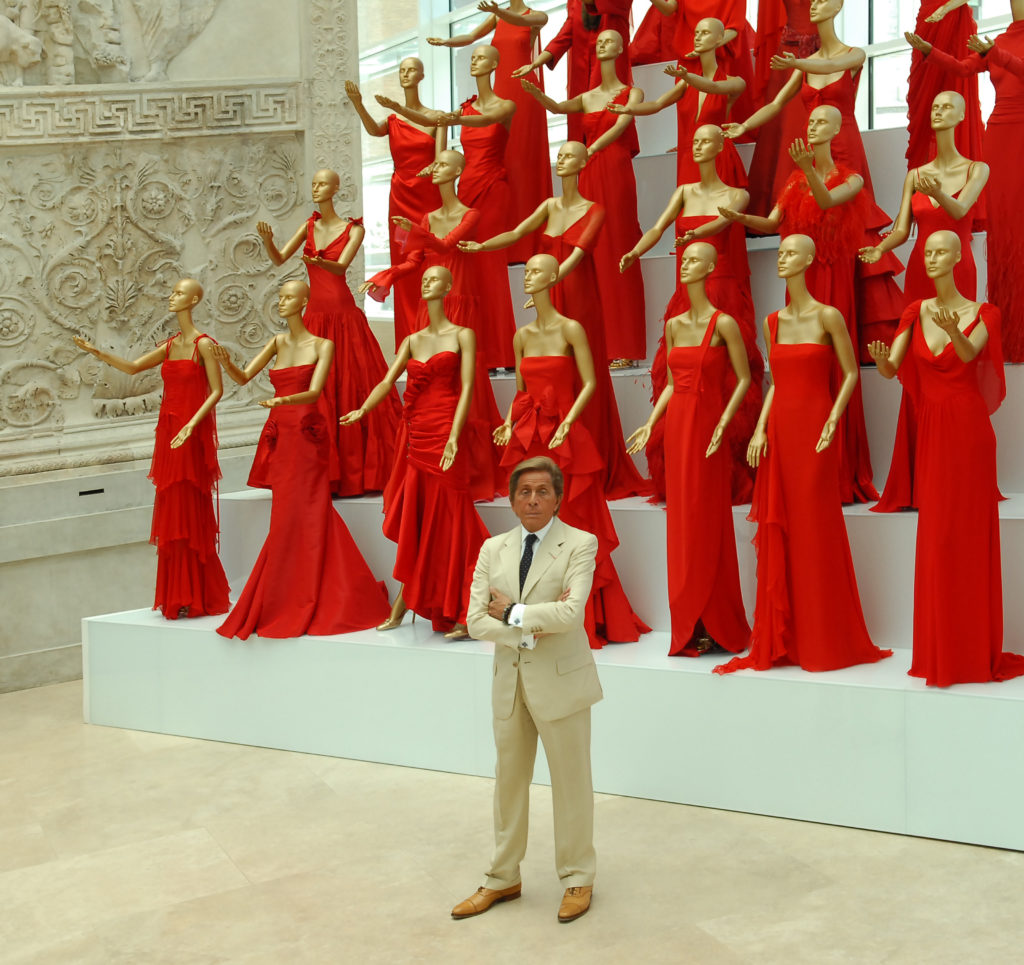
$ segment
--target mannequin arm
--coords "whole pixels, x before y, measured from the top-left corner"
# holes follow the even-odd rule
[[[720,315],[716,325],[716,330],[726,344],[730,362],[736,377],[736,385],[714,430],[706,452],[706,457],[710,457],[720,446],[725,430],[736,413],[751,384],[751,374],[745,344],[737,322],[732,316]]]
[[[523,89],[532,95],[548,112],[558,114],[578,113],[584,110],[581,95],[562,102],[556,102],[536,85],[524,78],[521,82]]]
[[[785,104],[799,92],[803,82],[803,78],[799,70],[794,70],[786,83],[772,101],[766,104],[758,110],[745,121],[741,123],[728,123],[723,126],[723,130],[729,139],[735,139],[750,131],[759,127],[775,118],[781,111]]]
[[[622,136],[633,121],[632,117],[627,115],[618,117],[615,123],[595,141],[588,148],[588,156],[591,157],[596,153],[609,145]],[[634,107],[640,104],[643,99],[643,92],[634,86],[628,94],[627,106]]]
[[[912,205],[912,198],[915,186],[916,170],[911,170],[905,177],[901,199],[900,209],[891,232],[875,246],[866,247],[859,250],[859,256],[862,261],[869,264],[877,263],[884,254],[898,247],[906,241],[909,236],[913,220]]]
[[[649,116],[657,113],[680,100],[685,93],[687,85],[684,81],[679,81],[653,101],[642,101],[634,106],[628,103],[624,105],[609,103],[606,108],[613,113],[634,116]],[[672,73],[672,68],[666,68],[666,73]]]
[[[160,365],[166,356],[166,349],[162,346],[153,349],[133,361],[129,361],[98,348],[80,336],[74,336],[73,341],[79,348],[93,355],[101,361],[128,375],[134,375],[140,372]]]
[[[310,404],[316,402],[323,391],[334,356],[335,347],[333,342],[327,339],[320,339],[317,348],[317,361],[311,381],[309,389],[299,393],[262,400],[258,404],[267,408],[273,408],[281,405],[300,404]]]
[[[707,79],[703,75],[688,71],[684,69],[682,73],[674,72],[674,76],[680,77],[690,86],[706,94],[724,95],[734,99],[746,89],[746,83],[741,77],[729,76],[723,81],[715,81]]]
[[[442,116],[442,120],[465,127],[476,127],[480,128],[490,126],[494,124],[503,124],[510,120],[516,109],[516,103],[511,100],[503,99],[497,101],[497,106],[493,106],[486,110],[481,110],[480,114],[465,114],[460,110],[455,114]]]
[[[213,356],[232,380],[241,385],[245,385],[253,379],[274,357],[277,353],[276,336],[274,336],[251,362],[242,371],[233,362],[225,347],[221,345],[212,346],[211,351]]]
[[[563,328],[563,333],[574,354],[581,383],[581,388],[573,404],[555,433],[548,447],[553,449],[562,444],[572,425],[578,418],[591,399],[596,389],[596,378],[593,359],[585,331],[578,321],[569,321]]]
[[[469,252],[492,251],[506,248],[541,227],[547,219],[550,199],[543,202],[523,221],[513,229],[499,234],[482,242],[470,241],[459,241],[458,246],[461,251]]]
[[[975,327],[970,336],[966,336],[959,327],[959,313],[950,311],[945,308],[939,308],[935,314],[934,321],[949,337],[958,358],[965,363],[972,362],[988,341],[988,332],[984,321],[980,321]]]
[[[198,348],[203,364],[210,392],[200,407],[171,441],[170,446],[173,449],[180,447],[191,435],[197,425],[212,411],[223,394],[223,387],[220,366],[213,352],[214,344],[208,339],[199,340]]]
[[[816,452],[821,452],[829,446],[833,439],[838,421],[847,407],[859,377],[859,368],[844,318],[838,310],[830,306],[823,306],[822,321],[825,331],[829,335],[841,369],[843,377],[840,387],[815,449]]]
[[[457,35],[447,39],[436,37],[427,37],[427,43],[433,46],[440,46],[452,48],[459,48],[464,47],[490,34],[495,28],[497,24],[497,17],[490,15],[469,33]]]
[[[562,280],[575,269],[586,253],[584,249],[579,247],[574,247],[568,256],[559,265],[559,270],[556,282]]]
[[[457,226],[442,238],[437,237],[427,228],[420,225],[412,224],[408,227],[409,237],[407,244],[412,249],[429,249],[443,254],[457,251],[461,241],[469,239],[475,232],[480,219],[480,212],[475,209],[468,209]]]
[[[977,162],[972,165],[968,179],[964,187],[959,193],[959,197],[955,198],[944,192],[938,179],[917,169],[916,189],[931,197],[955,220],[962,220],[969,212],[977,200],[989,177],[989,166],[982,162]]]
[[[374,98],[380,105],[400,115],[410,121],[423,127],[432,128],[438,123],[441,112],[434,110],[419,111],[407,107],[383,95],[377,94]]]
[[[859,175],[853,174],[845,181],[830,189],[826,186],[819,173],[814,167],[810,166],[804,169],[810,189],[815,200],[821,209],[826,210],[851,201],[863,188],[863,180]]]
[[[865,60],[865,54],[862,48],[852,47],[845,53],[833,58],[829,58],[814,56],[806,58],[797,58],[791,53],[778,54],[772,57],[770,64],[771,69],[783,70],[794,69],[805,73],[823,75],[844,72],[848,70],[854,71],[860,68]]]
[[[761,234],[771,234],[776,233],[783,219],[782,210],[776,204],[768,217],[755,216],[731,209],[722,207],[718,209],[721,217],[730,222],[737,222]]]
[[[365,229],[360,225],[353,225],[348,241],[338,261],[336,262],[318,255],[311,257],[303,255],[302,260],[306,265],[315,265],[333,274],[344,277],[362,242],[365,235]]]
[[[377,407],[391,392],[398,377],[404,372],[411,357],[410,340],[411,336],[407,336],[400,345],[395,357],[384,377],[371,391],[360,407],[340,417],[338,421],[342,425],[350,425],[360,420],[370,411]]]
[[[950,13],[964,5],[969,0],[948,0],[939,7],[927,18],[925,22],[932,23],[937,23]]]
[[[912,327],[908,327],[895,338],[891,347],[880,341],[875,341],[868,344],[868,351],[875,363],[878,371],[884,378],[891,379],[895,376],[905,357],[909,345]]]
[[[376,122],[366,109],[358,86],[352,81],[345,81],[345,87],[346,95],[356,111],[367,133],[374,137],[382,137],[387,135],[387,122]]]
[[[489,12],[496,18],[515,26],[526,26],[539,28],[545,26],[549,20],[547,14],[537,11],[529,11],[524,14],[513,13],[510,9],[502,7],[493,0],[481,0],[477,7],[482,11]]]
[[[633,432],[626,440],[627,452],[631,455],[638,453],[647,445],[652,429],[663,416],[674,392],[674,382],[671,368],[666,361],[673,346],[673,341],[670,324],[666,323],[665,332],[666,385],[656,402],[646,423]]]
[[[635,246],[628,252],[623,255],[620,261],[620,272],[624,271],[658,242],[664,233],[674,222],[683,208],[685,201],[685,185],[680,185],[674,191],[667,205],[654,225],[643,234]]]
[[[727,228],[731,222],[726,217],[720,216],[711,221],[692,229],[688,229],[682,236],[677,237],[674,246],[678,248],[693,242],[714,236]],[[735,189],[730,210],[739,213],[744,213],[749,203],[749,193],[742,189]]]
[[[283,248],[278,249],[273,240],[273,232],[271,226],[266,221],[259,221],[257,225],[257,230],[262,240],[271,262],[276,266],[280,266],[297,250],[304,244],[307,232],[307,228],[305,224],[301,226]]]
[[[472,329],[462,327],[459,331],[458,336],[461,353],[461,389],[448,441],[444,449],[440,465],[442,471],[447,471],[453,463],[458,451],[458,440],[467,419],[472,399],[476,367],[476,345],[475,334]]]
[[[493,431],[492,437],[495,444],[502,447],[507,446],[511,438],[513,423],[513,413],[518,396],[525,391],[525,383],[521,373],[522,349],[521,328],[513,335],[513,348],[515,364],[516,384],[516,392],[511,401],[504,422]]]
[[[767,427],[772,403],[774,396],[774,382],[766,391],[761,411],[747,450],[747,462],[753,468],[758,468],[761,458],[766,455],[768,450],[767,437]],[[767,345],[771,343],[771,337],[766,319],[763,328]]]
[[[650,0],[651,4],[662,14],[668,16],[675,13],[678,8],[678,4],[677,0]]]
[[[973,53],[966,58],[961,60],[936,47],[914,34],[905,33],[905,37],[910,45],[924,54],[927,60],[939,66],[944,72],[963,77],[971,76],[987,70],[989,65],[988,56],[983,57],[979,54]]]

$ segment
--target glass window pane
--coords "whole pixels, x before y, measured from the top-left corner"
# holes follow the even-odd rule
[[[873,98],[873,108],[870,123],[870,128],[888,128],[905,127],[907,123],[907,99],[908,77],[911,60],[911,50],[907,50],[879,56],[872,59]]]

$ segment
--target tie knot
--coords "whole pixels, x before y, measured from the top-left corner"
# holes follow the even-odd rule
[[[532,550],[534,546],[540,538],[534,533],[529,533],[526,537],[525,545],[528,550]]]

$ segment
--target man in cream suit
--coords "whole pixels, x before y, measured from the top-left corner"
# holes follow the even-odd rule
[[[482,913],[496,903],[521,897],[520,863],[526,851],[529,797],[538,733],[543,743],[551,775],[557,872],[566,890],[557,916],[560,922],[574,921],[589,909],[596,864],[593,842],[593,794],[590,759],[590,707],[603,696],[584,626],[584,609],[591,590],[597,547],[595,536],[562,523],[556,515],[563,491],[562,473],[552,460],[542,456],[519,463],[510,478],[510,502],[522,525],[484,542],[475,568],[468,614],[469,634],[495,643],[492,698],[497,759],[494,807],[495,847],[485,885],[451,911],[457,920]]]

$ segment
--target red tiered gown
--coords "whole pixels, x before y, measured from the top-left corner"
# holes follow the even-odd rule
[[[252,632],[263,638],[293,638],[305,635],[332,635],[371,628],[387,618],[389,611],[386,587],[373,576],[344,523],[331,504],[328,474],[329,439],[333,430],[318,404],[283,404],[271,409],[257,448],[248,485],[271,488],[273,494],[269,532],[245,586],[229,616],[216,631],[223,636],[247,639]],[[316,365],[310,364],[270,369],[276,397],[308,391]]]
[[[968,337],[980,320],[990,333],[986,347],[972,362],[962,362],[950,342],[935,356],[925,341],[919,322],[921,302],[916,300],[904,313],[899,331],[912,328],[910,343],[898,376],[915,399],[918,422],[916,459],[919,470],[915,489],[919,504],[915,570],[913,655],[910,676],[922,677],[931,686],[1004,680],[1024,674],[1024,656],[1003,652],[1003,616],[995,436],[989,417],[1006,393],[999,338],[999,312],[993,305],[983,304],[976,319],[963,331]]]
[[[632,159],[638,151],[630,146],[627,136],[631,132],[635,139],[635,124],[630,124],[625,133],[592,157],[579,175],[579,188],[582,195],[602,205],[605,210],[605,226],[593,251],[605,323],[605,343],[608,357],[605,362],[615,358],[646,359],[646,322],[643,279],[639,259],[623,273],[618,270],[622,255],[633,248],[642,236],[637,215],[637,194]],[[619,117],[614,112],[603,110],[582,114],[585,144],[592,144],[615,124]],[[625,88],[611,100],[615,103],[626,104],[631,88]],[[602,360],[595,354],[595,365]]]
[[[579,322],[585,330],[595,363],[596,390],[580,417],[605,459],[600,479],[606,499],[618,499],[633,495],[647,495],[650,490],[649,483],[640,475],[626,450],[623,433],[610,373],[604,363],[608,354],[605,343],[605,324],[593,254],[605,217],[604,207],[594,202],[585,215],[560,234],[554,236],[544,232],[537,234],[537,253],[552,254],[561,264],[578,248],[585,252],[576,267],[551,289],[552,304],[560,313]]]
[[[831,345],[810,343],[777,344],[778,312],[768,318],[770,337],[769,355],[775,390],[767,428],[767,452],[761,456],[750,519],[758,523],[754,544],[757,551],[757,592],[750,653],[715,668],[716,674],[745,669],[765,670],[775,665],[798,665],[808,671],[826,671],[879,660],[893,653],[873,646],[864,622],[839,494],[839,450],[835,442],[819,454],[814,450],[833,404],[832,383],[836,359]]]
[[[710,346],[720,311],[712,316],[700,346],[675,346],[668,355],[674,390],[666,412],[665,457],[670,490],[666,502],[667,572],[672,631],[670,655],[697,656],[695,634],[699,623],[721,647],[737,653],[749,646],[750,631],[741,596],[730,494],[730,456],[723,446],[709,458],[704,455],[726,402],[725,381],[730,369],[726,345]]]
[[[384,535],[398,545],[393,577],[403,584],[403,599],[409,608],[432,622],[433,629],[444,632],[465,621],[472,573],[480,547],[489,534],[473,505],[470,489],[470,468],[474,454],[460,443],[453,465],[445,472],[439,465],[449,437],[461,391],[461,355],[453,351],[441,351],[424,362],[411,358],[406,368],[407,384],[404,397],[403,420],[396,446],[396,466],[384,495]]]
[[[714,125],[722,128],[730,118],[730,102],[728,96],[719,94],[705,94],[690,86],[677,103],[677,184],[700,182],[700,172],[698,164],[692,159],[692,144],[695,131],[703,125]],[[747,184],[747,174],[734,143],[726,138],[722,150],[716,159],[716,170],[723,183],[735,187],[745,188]],[[712,80],[716,82],[727,80],[728,74],[720,63]],[[688,60],[687,67],[692,66],[693,62]]]
[[[546,111],[536,99],[524,90],[520,79],[511,77],[513,71],[533,61],[539,52],[539,42],[534,42],[534,28],[512,25],[499,18],[490,43],[499,51],[499,61],[494,80],[494,91],[499,97],[512,100],[516,103],[505,154],[505,167],[508,173],[512,197],[507,228],[522,222],[552,194],[552,184]],[[505,256],[509,264],[526,261],[534,254],[533,239],[529,236],[506,249]],[[543,89],[543,73],[539,70],[526,74],[525,78]]]
[[[168,619],[177,619],[183,609],[189,617],[223,613],[229,609],[228,583],[217,553],[218,522],[215,516],[211,494],[221,475],[218,462],[215,416],[212,411],[194,429],[189,439],[175,450],[169,444],[203,404],[211,391],[198,347],[199,340],[210,337],[202,333],[197,335],[191,359],[169,359],[171,338],[165,342],[165,357],[160,369],[164,387],[155,434],[155,442],[149,477],[156,489],[150,540],[157,548],[157,576],[154,605]]]
[[[723,446],[730,453],[731,471],[730,489],[732,504],[749,503],[753,494],[754,473],[746,459],[747,445],[756,425],[763,400],[764,361],[758,349],[745,234],[742,224],[734,223],[722,231],[701,240],[714,246],[717,252],[716,267],[706,281],[706,293],[711,304],[735,318],[743,336],[751,372],[751,385],[727,430]],[[666,424],[661,420],[654,427],[645,449],[655,497],[665,501],[667,488],[664,448]],[[652,368],[652,404],[656,403],[666,385],[664,331],[659,340]],[[686,284],[678,283],[664,314],[664,320],[683,314],[691,308]],[[715,216],[680,216],[676,220],[677,237],[715,220]],[[735,376],[730,365],[724,376],[727,394],[735,387]],[[683,248],[676,248],[676,276],[678,280]]]
[[[398,393],[392,392],[360,423],[350,426],[338,426],[338,416],[357,408],[386,373],[387,367],[379,345],[369,328],[365,315],[356,305],[346,279],[316,265],[306,264],[311,296],[302,317],[309,332],[334,342],[335,354],[330,375],[321,396],[321,404],[329,425],[334,427],[330,440],[329,475],[332,493],[337,496],[355,496],[384,490],[393,461],[393,443],[400,412]],[[314,224],[321,218],[318,211],[308,220],[304,256],[319,256],[337,263],[347,245],[352,226],[361,224],[363,219],[350,219],[344,230],[324,248],[317,249],[314,235]]]
[[[403,242],[398,236],[400,230],[390,219],[396,216],[406,216],[416,224],[425,215],[439,207],[441,202],[438,190],[429,177],[418,177],[419,172],[434,162],[435,156],[435,139],[394,114],[390,114],[386,120],[388,141],[394,167],[390,185],[388,229],[391,265],[401,262]],[[419,278],[405,276],[395,280],[394,288],[394,325],[396,349],[407,336],[417,329],[415,324],[420,295]]]
[[[594,534],[599,544],[592,591],[586,607],[585,625],[592,649],[599,649],[607,642],[632,642],[650,630],[632,610],[610,556],[619,541],[600,484],[603,459],[585,425],[577,419],[561,446],[552,449],[547,445],[575,401],[578,388],[578,376],[575,359],[570,356],[528,356],[521,360],[520,371],[527,388],[514,399],[512,436],[501,462],[510,471],[522,460],[538,456],[548,456],[559,465],[565,477],[565,490],[558,514],[566,523]]]

